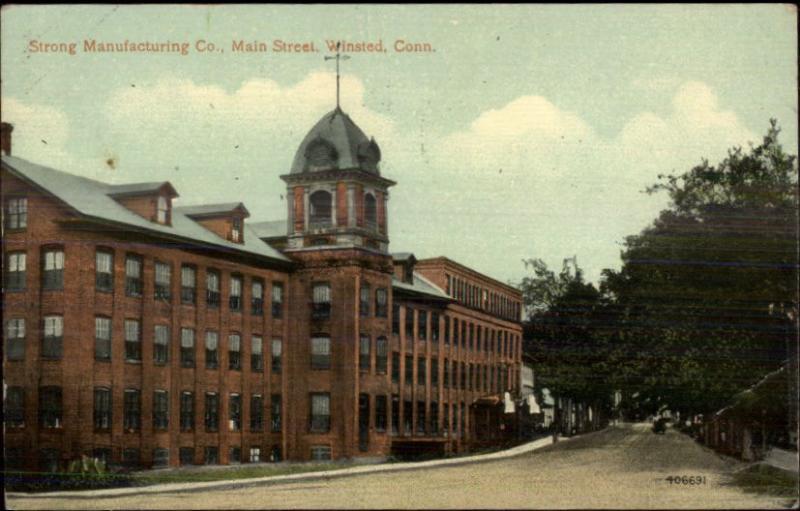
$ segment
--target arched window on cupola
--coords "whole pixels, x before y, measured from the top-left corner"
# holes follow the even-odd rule
[[[311,227],[325,227],[331,225],[332,211],[332,194],[322,189],[311,194],[309,199],[310,205],[310,221]]]
[[[313,171],[326,170],[337,167],[338,154],[335,147],[329,142],[319,136],[307,145],[305,152],[306,166],[308,170]]]
[[[371,229],[375,229],[377,226],[377,205],[375,197],[370,193],[366,193],[364,199],[364,204],[365,224],[367,228]]]

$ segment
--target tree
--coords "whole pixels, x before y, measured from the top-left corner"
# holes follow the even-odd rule
[[[746,152],[741,148],[731,149],[725,159],[714,167],[705,160],[684,174],[659,176],[661,181],[647,191],[651,193],[667,192],[671,203],[647,230],[626,239],[620,272],[605,270],[601,291],[612,299],[621,327],[618,349],[624,354],[625,383],[639,391],[640,399],[689,413],[715,411],[732,397],[781,364],[786,357],[787,340],[796,332],[796,325],[784,315],[774,314],[776,306],[797,310],[797,218],[798,206],[796,156],[787,155],[778,142],[779,130],[774,120],[761,144]]]
[[[529,316],[524,326],[526,343],[525,352],[532,358],[538,388],[547,388],[555,396],[595,405],[594,411],[609,407],[613,377],[610,373],[608,346],[608,336],[603,333],[603,304],[601,295],[594,285],[584,281],[582,272],[575,258],[564,259],[562,271],[557,275],[542,261],[537,259],[525,261],[526,267],[533,270],[533,275],[524,278],[520,286]]]

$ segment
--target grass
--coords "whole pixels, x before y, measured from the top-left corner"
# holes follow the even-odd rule
[[[288,463],[286,464],[264,464],[229,467],[209,468],[203,466],[172,469],[114,474],[78,474],[56,473],[16,472],[5,472],[5,488],[10,491],[37,492],[115,488],[137,486],[137,487],[168,483],[184,483],[251,479],[263,477],[326,471],[353,466],[352,464],[332,463]]]
[[[189,469],[168,470],[153,472],[131,473],[132,481],[136,486],[168,483],[236,480],[314,472],[327,471],[352,466],[349,464],[345,465],[334,463],[319,463],[313,464],[244,465],[233,468]]]
[[[739,486],[744,490],[749,492],[765,494],[781,497],[798,497],[798,475],[784,470],[760,463],[741,470],[733,475],[733,484]]]

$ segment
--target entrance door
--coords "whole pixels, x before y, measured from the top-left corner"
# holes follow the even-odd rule
[[[359,394],[359,449],[362,451],[367,451],[369,446],[369,420],[370,416],[369,395],[367,394]]]

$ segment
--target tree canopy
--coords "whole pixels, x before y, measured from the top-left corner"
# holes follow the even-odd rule
[[[605,270],[599,290],[584,281],[578,268],[556,275],[540,261],[526,261],[534,274],[520,283],[530,315],[528,334],[534,340],[527,345],[546,380],[556,391],[590,396],[592,388],[605,393],[611,385],[632,396],[651,413],[662,406],[686,412],[710,412],[724,405],[734,396],[777,367],[787,358],[787,348],[797,340],[798,268],[798,199],[796,157],[786,153],[778,141],[779,130],[774,120],[760,145],[733,149],[715,166],[706,161],[681,174],[659,176],[660,181],[647,190],[651,193],[668,193],[670,204],[649,227],[625,240],[620,271]]]

